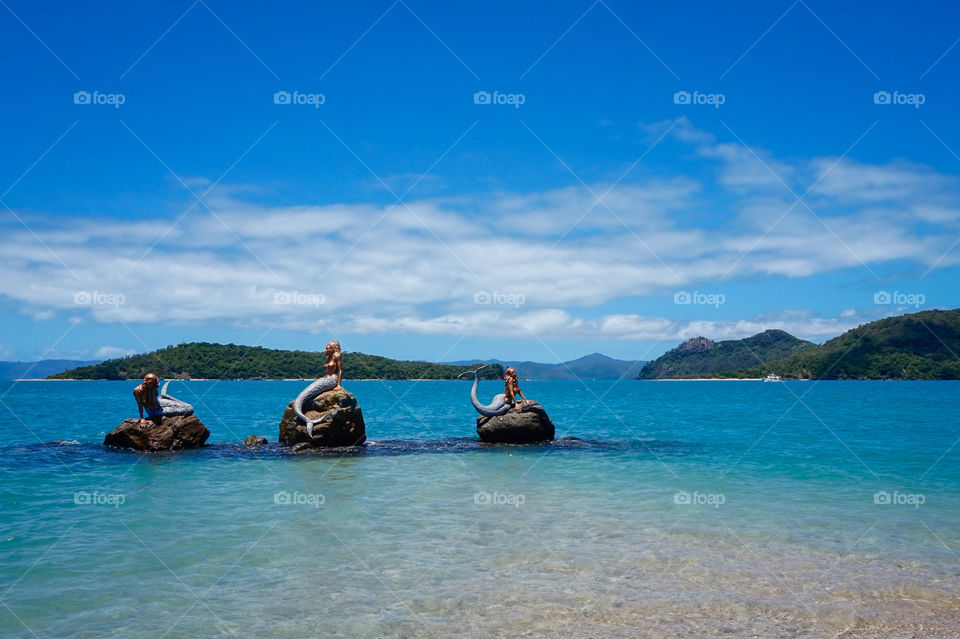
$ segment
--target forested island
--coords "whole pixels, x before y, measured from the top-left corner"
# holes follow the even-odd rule
[[[705,337],[691,338],[643,367],[637,379],[752,378],[775,374],[785,379],[960,379],[960,310],[933,310],[882,319],[859,326],[821,345],[796,338],[783,330],[771,329],[745,339],[715,342]],[[150,371],[166,379],[228,379],[237,380],[304,379],[321,376],[325,359],[324,353],[204,342],[192,342],[76,368],[52,375],[48,379],[120,380],[141,378]],[[454,379],[463,371],[477,363],[459,362],[455,365],[420,361],[406,361],[349,351],[343,355],[345,379]],[[493,361],[480,373],[484,379],[502,379],[504,365]],[[595,369],[599,355],[584,357]],[[621,367],[642,364],[609,360]],[[528,367],[542,366],[529,361]]]
[[[816,347],[814,343],[799,339],[782,330],[772,329],[745,339],[715,342],[705,337],[691,338],[645,366],[638,375],[639,379],[700,378],[721,374],[732,370],[748,368]]]
[[[639,375],[639,379],[725,378],[756,378],[774,374],[786,379],[848,379],[907,380],[960,379],[960,309],[926,311],[887,318],[864,324],[820,345],[803,341],[781,330],[769,330],[746,339],[715,342],[704,337],[692,338],[646,365]]]
[[[79,367],[52,375],[48,379],[99,380],[117,380],[140,379],[149,371],[165,379],[210,379],[245,380],[302,379],[321,377],[326,358],[323,352],[282,350],[231,344],[193,342],[171,346],[148,353],[113,359],[97,364]],[[466,367],[420,361],[405,361],[361,353],[345,352],[343,356],[344,379],[455,379]],[[491,363],[480,373],[484,379],[500,379],[503,375],[503,366]]]

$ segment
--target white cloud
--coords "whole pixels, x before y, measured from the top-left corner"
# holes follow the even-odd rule
[[[94,355],[94,359],[110,359],[128,356],[138,352],[135,350],[114,346],[106,345],[97,349]]]
[[[366,333],[444,335],[457,336],[466,333],[473,337],[500,337],[507,335],[537,339],[575,338],[588,339],[608,339],[664,343],[669,348],[682,340],[702,335],[718,341],[748,337],[769,329],[780,329],[802,338],[821,341],[838,335],[865,322],[880,318],[880,314],[874,309],[845,312],[838,318],[820,317],[806,311],[787,311],[774,315],[765,315],[743,320],[677,320],[633,314],[612,314],[593,319],[583,319],[561,309],[547,309],[533,312],[504,312],[488,311],[469,314],[428,317],[408,316],[390,319],[368,316],[356,317],[335,323],[338,332],[349,334]]]
[[[887,200],[909,205],[912,198],[919,196],[928,201],[934,193],[950,192],[955,195],[958,185],[956,178],[935,173],[927,167],[905,162],[895,162],[884,165],[872,165],[860,163],[848,158],[839,159],[826,157],[813,160],[809,166],[818,176],[823,175],[811,192],[818,195],[824,195],[855,203],[873,202]]]
[[[20,212],[37,236],[10,221],[0,222],[0,295],[33,318],[71,317],[70,321],[193,324],[282,328],[317,331],[458,334],[468,331],[498,336],[584,336],[639,340],[682,337],[695,330],[720,338],[775,327],[812,336],[840,333],[846,321],[777,317],[780,325],[751,320],[677,324],[668,319],[621,313],[598,317],[586,311],[598,305],[663,297],[675,291],[763,277],[786,280],[904,260],[924,268],[949,250],[960,229],[958,180],[916,165],[901,163],[878,166],[827,157],[789,163],[760,150],[750,151],[736,143],[721,143],[681,119],[670,133],[711,167],[718,162],[716,185],[681,176],[652,178],[630,184],[601,183],[534,192],[427,198],[404,205],[338,204],[269,207],[246,199],[243,187],[228,186],[206,198],[215,215],[198,206],[180,220],[59,219],[56,225]],[[524,297],[520,308],[473,303],[480,291]],[[829,168],[808,197],[812,211],[797,203],[768,167],[800,193]],[[960,260],[960,249],[944,256],[936,268],[952,267]],[[667,129],[659,124],[646,127],[661,134]],[[727,200],[721,208],[716,204],[718,192]]]

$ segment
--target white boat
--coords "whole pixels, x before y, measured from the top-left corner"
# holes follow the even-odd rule
[[[781,377],[775,374],[769,374],[762,380],[765,382],[780,382],[782,381]]]

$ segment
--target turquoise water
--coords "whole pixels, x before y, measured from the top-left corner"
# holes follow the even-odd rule
[[[257,637],[672,636],[957,636],[960,632],[960,408],[960,382],[524,382],[524,394],[543,403],[563,440],[538,446],[488,446],[477,443],[466,382],[346,382],[363,407],[369,443],[354,453],[289,454],[274,444],[252,452],[238,443],[250,433],[276,440],[281,411],[304,384],[300,382],[174,382],[169,392],[192,404],[212,434],[205,450],[147,455],[102,448],[103,435],[135,410],[129,382],[32,382],[0,384],[0,543],[0,637]],[[481,383],[482,399],[500,390]]]

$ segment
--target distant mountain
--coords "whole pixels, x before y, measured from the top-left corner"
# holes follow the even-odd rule
[[[729,372],[727,377],[758,377],[773,373],[785,378],[816,379],[960,379],[960,310],[932,310],[878,320],[862,325],[826,342],[820,346],[757,366]]]
[[[655,379],[711,377],[719,373],[736,369],[745,369],[817,347],[813,343],[799,339],[782,330],[772,329],[744,339],[715,342],[705,337],[697,337],[688,340],[643,367],[638,376],[639,379]]]
[[[577,359],[557,364],[541,363],[529,361],[516,361],[486,360],[486,363],[501,365],[505,368],[512,367],[516,369],[520,378],[534,380],[614,379],[625,379],[634,378],[647,362],[614,359],[599,353],[594,353]],[[447,364],[465,367],[471,365],[470,361],[454,361]]]
[[[326,358],[322,352],[293,351],[229,344],[195,342],[166,347],[153,352],[105,361],[96,365],[83,366],[52,375],[56,379],[142,379],[146,373],[153,372],[164,379],[276,379],[317,377],[321,374]],[[348,352],[343,354],[344,379],[454,379],[462,371],[462,367],[419,361],[403,361],[359,353]],[[495,365],[485,370],[482,375],[487,378],[502,378],[503,369]]]
[[[100,360],[87,361],[60,359],[51,359],[32,362],[22,362],[0,361],[0,380],[9,380],[27,378],[45,378],[49,376],[72,368],[99,363]]]

